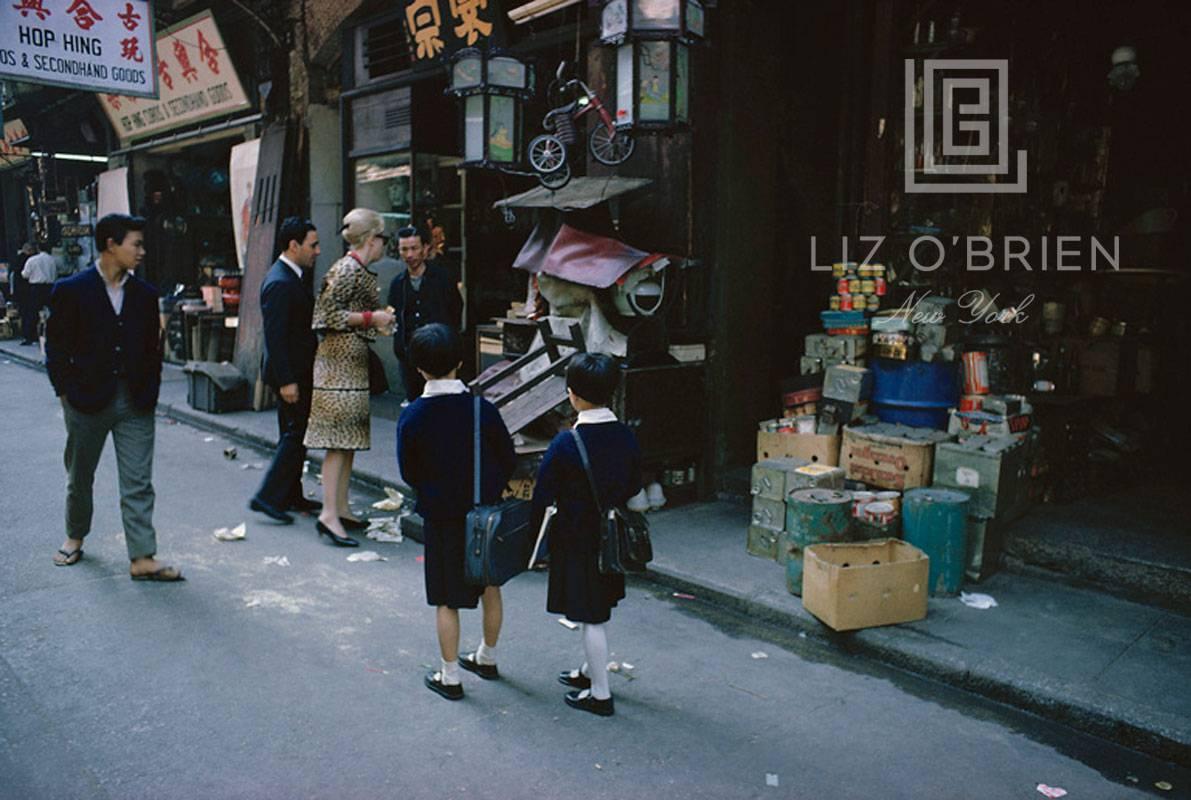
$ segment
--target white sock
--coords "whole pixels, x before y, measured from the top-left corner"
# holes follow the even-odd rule
[[[606,624],[589,624],[585,623],[583,627],[583,637],[584,647],[591,684],[591,696],[598,700],[604,700],[611,697],[607,669],[609,654],[606,632]]]
[[[459,685],[461,682],[459,665],[457,660],[447,661],[441,659],[441,680],[444,685]]]
[[[476,663],[484,665],[496,665],[496,650],[495,646],[488,646],[485,642],[481,641],[475,653],[475,659]]]

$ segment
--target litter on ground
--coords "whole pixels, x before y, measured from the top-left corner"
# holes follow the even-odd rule
[[[281,555],[283,556],[267,556],[263,558],[263,564],[268,565],[274,565],[283,567],[287,567],[291,566],[287,556]]]
[[[1038,784],[1036,788],[1038,792],[1049,798],[1060,798],[1065,796],[1069,793],[1062,788],[1056,787],[1051,787],[1045,784]]]
[[[672,596],[679,599],[690,600],[697,599],[694,595],[686,593],[678,592],[673,592]]]
[[[223,454],[226,459],[231,460],[235,460],[238,455],[238,450],[234,447],[229,447],[224,449]]]
[[[393,487],[383,487],[387,497],[372,504],[372,508],[383,511],[397,511],[401,509],[404,499],[403,495]]]
[[[215,437],[213,436],[204,436],[203,441],[208,443],[211,442],[215,441]]]
[[[397,517],[380,517],[370,519],[366,537],[372,540],[383,543],[399,543],[403,541],[403,536],[400,530],[401,515]]]
[[[986,610],[992,608],[997,607],[997,602],[993,597],[987,594],[961,592],[960,599],[966,606],[982,610]]]
[[[779,779],[777,774],[767,773],[766,776],[766,785],[770,787],[779,787]]]
[[[755,651],[751,653],[751,658],[755,660],[766,659],[769,657],[767,653],[763,651]]]
[[[388,560],[374,551],[366,550],[349,555],[346,560],[350,562],[363,562],[383,561]]]
[[[232,528],[219,528],[214,530],[213,534],[216,539],[220,541],[236,541],[246,538],[246,523],[242,523]]]

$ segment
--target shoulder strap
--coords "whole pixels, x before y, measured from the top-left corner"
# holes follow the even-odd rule
[[[586,448],[580,435],[577,430],[577,425],[571,429],[571,433],[575,440],[580,458],[585,472],[588,479],[590,489],[598,511],[603,515],[603,507],[600,501],[598,491]]]
[[[474,459],[473,471],[474,477],[474,506],[481,505],[481,396],[477,393],[474,398],[474,422],[473,426],[474,438],[474,449],[473,453]]]

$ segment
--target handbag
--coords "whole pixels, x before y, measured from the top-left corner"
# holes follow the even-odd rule
[[[481,505],[481,401],[478,394],[474,402],[474,507],[466,517],[464,570],[466,583],[476,586],[500,586],[527,568],[535,540],[531,525],[532,507],[529,502],[513,498],[491,505]]]
[[[370,348],[368,350],[368,369],[369,389],[370,395],[378,395],[387,392],[389,388],[386,372],[382,362],[378,355]]]
[[[615,506],[605,510],[600,503],[598,491],[585,445],[577,430],[573,428],[571,432],[575,440],[578,450],[601,521],[597,566],[601,574],[624,574],[628,572],[643,572],[653,556],[652,545],[649,534],[649,524],[644,515],[621,506]]]

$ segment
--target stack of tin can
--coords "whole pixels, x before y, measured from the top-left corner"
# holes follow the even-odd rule
[[[880,308],[881,300],[887,290],[884,265],[863,263],[858,265],[854,262],[837,262],[832,265],[836,290],[829,300],[829,309],[835,311],[875,311]]]

